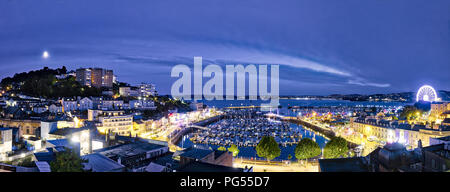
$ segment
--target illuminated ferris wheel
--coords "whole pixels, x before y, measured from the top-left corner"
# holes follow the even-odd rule
[[[437,94],[434,88],[428,85],[425,85],[421,87],[420,88],[418,91],[416,96],[416,100],[417,102],[422,101],[427,101],[431,102],[439,100],[438,99]]]

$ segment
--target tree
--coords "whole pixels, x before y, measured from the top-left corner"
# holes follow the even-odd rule
[[[304,138],[299,141],[295,149],[295,155],[297,159],[307,159],[315,157],[321,154],[321,150],[318,144],[314,141],[308,138]]]
[[[348,147],[347,142],[344,138],[340,137],[334,137],[327,143],[324,149],[324,157],[327,158],[338,158],[345,157],[347,154],[349,150]]]
[[[228,150],[230,153],[231,151],[234,157],[238,155],[240,150],[238,148],[235,144],[232,144],[231,147],[228,148]]]
[[[19,166],[26,167],[34,167],[35,165],[35,163],[33,162],[31,157],[26,157],[28,158],[25,158],[18,162],[20,163],[16,164]]]
[[[401,112],[400,115],[401,118],[406,118],[404,119],[410,120],[418,118],[423,112],[423,111],[418,109],[417,107],[413,106],[405,106]]]
[[[220,146],[217,150],[222,151],[226,151],[226,148],[224,146]]]
[[[256,147],[257,155],[260,157],[266,158],[269,161],[279,156],[281,152],[281,151],[278,144],[275,140],[274,137],[268,136],[263,136]]]
[[[56,155],[56,159],[54,160],[50,163],[51,171],[54,172],[82,172],[83,170],[83,163],[89,162],[86,160],[84,160],[79,157],[74,151],[70,149],[66,149],[65,151],[59,152]]]

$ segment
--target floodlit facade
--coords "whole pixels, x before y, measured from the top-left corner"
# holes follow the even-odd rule
[[[422,125],[418,125],[400,124],[398,122],[392,121],[381,120],[371,119],[357,118],[351,120],[350,126],[353,130],[361,134],[361,137],[371,138],[375,140],[383,141],[389,143],[398,142],[410,147],[411,148],[418,148],[418,141],[421,140],[423,146],[428,146],[430,142],[430,138],[434,138],[446,136],[450,136],[450,130],[446,129],[437,130],[429,129]]]
[[[439,119],[442,113],[443,114],[445,112],[450,110],[450,106],[448,102],[432,102],[431,105],[430,118],[435,119]]]
[[[139,86],[140,96],[143,97],[147,97],[156,95],[156,91],[155,86],[154,84],[142,83]]]
[[[140,96],[140,90],[133,89],[132,87],[119,87],[119,92],[120,96],[129,97],[127,96],[136,97]]]
[[[100,125],[97,126],[98,131],[101,133],[106,133],[110,132],[112,133],[116,133],[119,135],[129,135],[131,132],[133,128],[133,116],[131,115],[125,115],[124,116],[123,111],[103,111],[101,115],[99,115],[98,120],[99,118]]]
[[[10,128],[0,128],[0,155],[3,154],[7,153],[12,151],[12,129]]]

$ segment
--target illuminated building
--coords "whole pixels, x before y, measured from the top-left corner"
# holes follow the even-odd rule
[[[40,136],[42,140],[45,140],[49,139],[49,134],[52,132],[56,131],[58,128],[58,123],[53,121],[49,122],[43,121],[41,123],[41,134]]]
[[[7,153],[12,151],[12,129],[10,128],[0,128],[0,155]]]
[[[119,87],[119,92],[120,96],[129,97],[129,96],[133,97],[137,97],[140,96],[140,91],[133,87]]]
[[[116,133],[119,135],[129,135],[131,132],[133,128],[133,116],[131,115],[125,115],[124,116],[123,111],[102,111],[102,115],[98,115],[98,118],[100,123],[97,127],[98,131],[101,133],[108,133],[106,132]]]
[[[0,126],[3,127],[19,128],[19,134],[18,136],[19,138],[23,136],[36,136],[37,130],[40,126],[41,128],[41,121],[37,120],[26,120],[0,119]]]
[[[78,110],[78,103],[76,99],[70,98],[64,98],[61,100],[62,110],[64,112],[73,111]]]
[[[203,103],[201,103],[194,101],[196,102],[192,102],[190,105],[190,108],[197,111],[202,111],[203,109]]]
[[[84,99],[79,100],[79,110],[85,110],[92,109],[93,107],[93,102],[90,98],[86,97],[82,98]]]
[[[153,101],[151,100],[144,99],[141,99],[137,100],[131,100],[129,101],[129,105],[130,109],[145,109],[149,110],[149,109],[153,110],[156,109],[156,108]]]
[[[397,142],[414,148],[418,147],[418,141],[421,140],[424,146],[428,146],[431,138],[441,137],[450,135],[450,129],[444,128],[437,130],[430,129],[423,125],[418,125],[400,124],[396,121],[392,121],[380,120],[367,118],[357,118],[351,120],[350,126],[353,130],[359,133],[364,137],[368,139],[370,138],[375,140],[384,141],[390,143]]]
[[[101,109],[106,110],[122,109],[123,105],[123,100],[115,100],[107,99],[103,99],[101,103]]]
[[[76,70],[76,80],[82,85],[87,86],[91,86],[91,71],[92,70],[88,69],[81,68]]]
[[[448,111],[449,111],[450,105],[448,102],[433,102],[432,104],[431,102],[431,106],[430,117],[429,115],[430,120],[432,120],[439,121],[444,119],[445,117],[441,116]]]
[[[99,88],[102,87],[112,87],[114,74],[113,76],[113,70],[109,70],[100,68],[81,68],[76,70],[76,78],[79,83],[86,86],[91,86]]]
[[[156,93],[155,86],[154,84],[142,83],[139,86],[139,90],[141,98],[142,97],[154,96]]]
[[[102,87],[112,87],[113,85],[113,81],[114,77],[113,72],[114,71],[110,70],[103,69],[102,72]]]

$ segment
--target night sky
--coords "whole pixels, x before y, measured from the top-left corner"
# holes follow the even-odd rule
[[[440,90],[450,90],[450,0],[297,0],[287,1],[239,0],[140,1],[106,0],[1,0],[0,5],[0,78],[26,71],[39,69],[45,66],[56,68],[64,65],[69,69],[84,67],[101,67],[113,69],[119,80],[133,84],[144,82],[155,83],[160,94],[168,94],[174,78],[170,77],[171,68],[177,64],[193,65],[193,56],[202,56],[204,64],[215,63],[223,66],[227,64],[280,64],[280,95],[318,95],[360,93],[364,94],[415,91],[423,84],[429,84]],[[50,58],[42,58],[43,51],[48,51]]]

